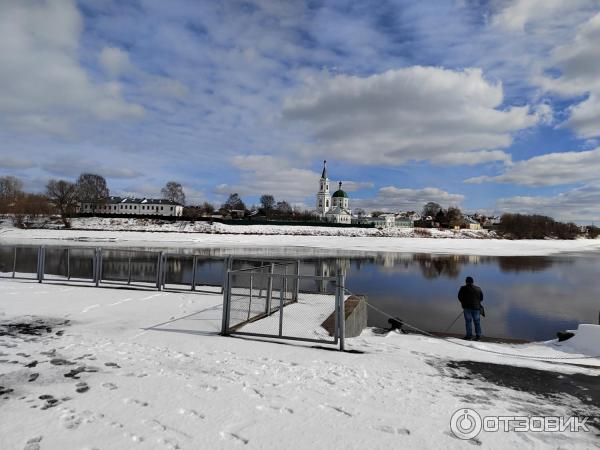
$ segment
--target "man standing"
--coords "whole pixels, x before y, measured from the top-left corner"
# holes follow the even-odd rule
[[[473,278],[469,276],[465,281],[465,285],[460,287],[458,294],[458,298],[462,306],[465,320],[466,330],[466,336],[462,339],[469,340],[473,339],[472,328],[472,324],[474,321],[475,331],[475,340],[480,340],[481,336],[481,330],[480,317],[481,303],[483,300],[483,294],[481,288],[475,285]]]

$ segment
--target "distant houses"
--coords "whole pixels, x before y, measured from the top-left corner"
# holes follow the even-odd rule
[[[79,205],[79,214],[86,214],[142,216],[179,217],[183,215],[183,205],[169,200],[162,199],[109,197],[97,202],[81,202]]]

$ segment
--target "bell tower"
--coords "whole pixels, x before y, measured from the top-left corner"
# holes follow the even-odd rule
[[[319,182],[319,190],[317,194],[317,200],[316,209],[318,214],[322,216],[326,214],[331,207],[331,197],[329,193],[329,181],[327,173],[326,161],[325,159],[323,167],[322,175]]]

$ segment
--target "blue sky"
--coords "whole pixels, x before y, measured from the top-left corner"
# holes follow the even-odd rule
[[[332,182],[343,180],[353,207],[392,210],[420,209],[427,200],[457,206],[471,212],[536,212],[585,223],[600,220],[600,45],[600,0],[453,0],[430,2],[406,1],[236,1],[84,0],[28,1],[11,0],[0,3],[0,174],[22,177],[28,190],[41,191],[49,178],[75,179],[83,170],[104,174],[113,194],[155,196],[169,179],[182,182],[189,203],[222,202],[230,192],[238,192],[249,205],[265,193],[312,209],[323,159],[327,159]]]

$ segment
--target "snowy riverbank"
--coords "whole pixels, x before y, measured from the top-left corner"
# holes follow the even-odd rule
[[[0,245],[22,244],[29,245],[83,245],[137,247],[151,247],[197,249],[214,249],[231,248],[281,252],[285,249],[293,249],[296,256],[304,252],[312,256],[333,255],[340,252],[396,252],[493,256],[538,256],[562,253],[589,252],[600,252],[600,239],[556,240],[503,240],[497,239],[447,238],[382,237],[368,236],[339,236],[214,234],[169,232],[108,231],[32,229],[23,230],[11,227],[2,227],[0,231]]]
[[[449,425],[450,416],[461,407],[471,407],[483,415],[598,415],[598,359],[567,360],[589,366],[583,367],[557,360],[546,362],[498,355],[470,348],[549,357],[576,357],[586,350],[586,342],[510,345],[441,340],[416,335],[378,334],[367,330],[361,337],[347,340],[348,347],[358,353],[339,353],[291,343],[287,345],[218,336],[221,295],[111,289],[45,284],[0,279],[0,318],[5,334],[0,337],[0,385],[5,393],[1,396],[0,448],[63,448],[153,449],[158,448],[225,448],[246,444],[248,448],[438,448],[465,448],[465,443],[452,436]],[[597,429],[590,432],[552,433],[484,432],[470,443],[482,444],[482,448],[589,448],[598,444]],[[521,380],[548,380],[529,390],[509,381],[488,380],[485,372],[473,372],[477,365],[507,370]],[[559,381],[574,392],[556,394],[551,387]],[[18,330],[34,330],[37,318],[42,325],[35,334],[21,334]],[[29,324],[29,328],[11,327],[6,324]]]

